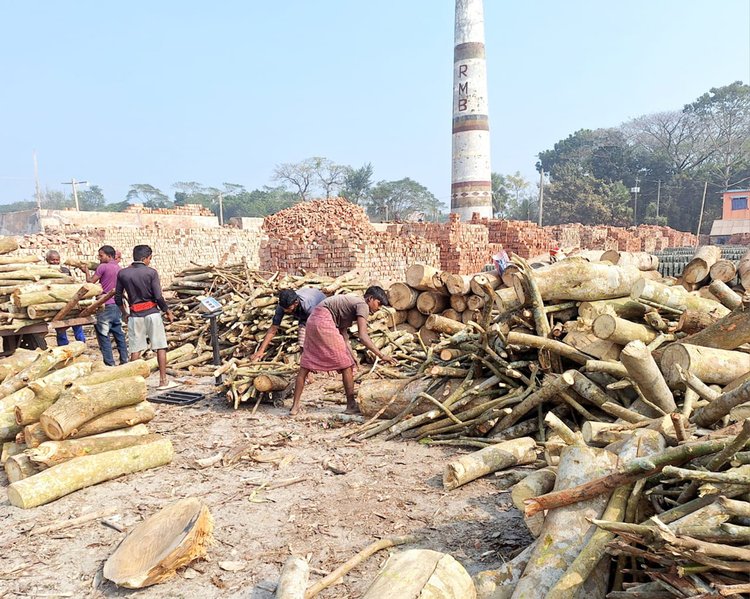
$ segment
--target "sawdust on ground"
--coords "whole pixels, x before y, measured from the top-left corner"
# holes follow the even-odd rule
[[[88,597],[211,598],[217,597],[272,598],[282,564],[290,554],[310,557],[311,583],[337,567],[367,545],[383,536],[414,534],[421,536],[418,546],[449,552],[472,573],[496,567],[530,541],[519,512],[513,508],[497,477],[486,477],[447,494],[441,487],[445,462],[462,451],[452,447],[430,447],[412,442],[372,439],[356,443],[343,436],[356,425],[337,423],[333,417],[343,406],[323,399],[323,387],[332,380],[320,375],[302,396],[306,411],[293,420],[284,408],[261,404],[254,415],[248,406],[234,412],[221,397],[214,395],[210,379],[186,379],[184,389],[206,392],[207,398],[190,407],[160,405],[150,428],[171,438],[177,454],[169,466],[130,475],[79,491],[32,511],[10,507],[3,487],[0,504],[0,597]],[[214,542],[207,559],[197,561],[166,583],[137,591],[121,589],[101,577],[102,565],[130,528],[168,503],[189,496],[198,496],[208,505],[215,521]],[[321,593],[320,598],[360,598],[389,554],[383,550],[349,573],[340,583]],[[108,508],[112,514],[77,527],[46,534],[28,535],[34,527]]]

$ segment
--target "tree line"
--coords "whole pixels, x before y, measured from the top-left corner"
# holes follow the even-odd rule
[[[544,178],[543,224],[574,222],[627,226],[638,223],[668,225],[681,230],[696,230],[705,187],[704,233],[721,211],[718,192],[737,187],[750,187],[750,86],[739,81],[719,88],[713,88],[679,110],[645,114],[613,128],[580,129],[538,154],[537,171]],[[341,196],[363,206],[373,220],[442,219],[447,208],[427,188],[411,178],[375,181],[371,162],[357,168],[320,157],[312,157],[299,162],[277,164],[271,176],[272,184],[249,191],[241,184],[223,183],[219,188],[192,181],[176,182],[168,193],[148,183],[132,184],[124,200],[110,203],[99,186],[79,189],[78,196],[81,210],[122,211],[134,201],[155,209],[199,203],[217,214],[221,202],[225,220],[235,216],[262,217],[305,200]],[[498,218],[537,220],[540,183],[527,180],[518,172],[511,174],[492,173],[493,211]],[[73,198],[61,191],[46,189],[41,194],[42,207],[62,209],[73,206]],[[2,212],[35,207],[35,200],[0,206]]]

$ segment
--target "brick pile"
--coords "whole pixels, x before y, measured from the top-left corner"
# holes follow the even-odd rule
[[[351,270],[360,270],[366,278],[381,280],[400,280],[404,278],[407,267],[415,261],[439,267],[440,259],[438,246],[428,240],[408,235],[396,236],[387,232],[377,232],[370,222],[362,208],[342,198],[335,198],[301,203],[281,211],[264,219],[263,230],[267,237],[261,244],[260,263],[263,270],[299,273],[303,271],[314,272],[331,276],[339,276]]]
[[[19,237],[19,253],[43,256],[50,249],[59,250],[63,260],[68,258],[85,261],[96,261],[98,248],[106,244],[120,250],[123,256],[122,265],[126,266],[131,262],[133,246],[140,244],[150,245],[154,253],[152,265],[158,270],[164,288],[170,283],[174,275],[195,263],[204,264],[236,263],[245,259],[249,268],[259,269],[260,230],[242,230],[231,228],[178,229],[121,227],[97,227],[65,226],[61,228],[49,229],[44,233]]]
[[[728,242],[729,245],[737,245],[750,246],[750,233],[739,233],[731,235],[731,236]]]
[[[156,214],[187,216],[215,216],[212,211],[200,204],[186,204],[182,206],[175,206],[171,208],[148,208],[137,204],[128,206],[124,211],[131,213]]]
[[[451,214],[447,223],[405,223],[400,228],[400,235],[414,235],[425,238],[439,246],[440,250],[440,268],[451,273],[462,274],[471,274],[481,271],[483,266],[491,262],[491,256],[503,246],[490,243],[488,227],[475,222],[461,223],[457,214]]]

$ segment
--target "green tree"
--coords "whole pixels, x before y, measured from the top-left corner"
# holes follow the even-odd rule
[[[102,190],[100,186],[96,185],[92,185],[88,188],[77,192],[80,209],[86,211],[101,211],[107,203]]]
[[[263,217],[277,212],[293,205],[300,201],[299,197],[296,193],[288,191],[283,187],[270,187],[266,186],[261,189],[257,189],[250,192],[244,190],[224,196],[223,203],[225,220],[234,217]]]
[[[366,205],[368,213],[372,218],[382,221],[397,220],[405,220],[417,213],[423,213],[428,216],[437,214],[443,206],[427,188],[410,178],[406,178],[396,181],[380,181],[373,188]]]
[[[348,166],[347,168],[340,194],[351,202],[358,204],[365,203],[369,197],[373,184],[372,180],[373,172],[372,163],[368,163],[357,169]]]
[[[132,184],[125,198],[130,202],[135,201],[142,203],[146,208],[168,208],[173,207],[173,203],[166,194],[159,189],[150,184]]]
[[[501,174],[492,171],[491,176],[493,213],[495,217],[502,218],[508,218],[511,207],[510,203],[511,201],[510,195],[505,177]]]

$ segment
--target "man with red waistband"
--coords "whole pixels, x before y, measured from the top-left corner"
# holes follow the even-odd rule
[[[133,250],[133,263],[118,272],[115,295],[115,302],[128,322],[127,338],[131,361],[140,358],[141,353],[149,347],[156,352],[160,376],[159,391],[177,386],[174,382],[168,382],[166,375],[166,356],[167,342],[161,312],[165,313],[171,323],[175,317],[164,300],[157,271],[149,267],[152,256],[152,249],[147,245],[136,245]],[[127,296],[130,312],[125,307],[123,301],[123,293]]]

